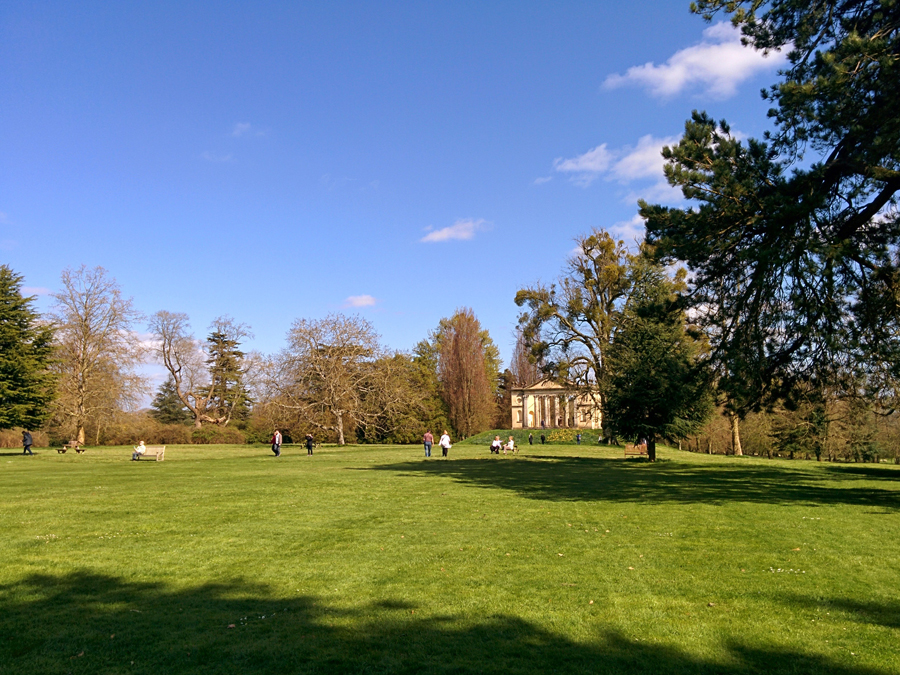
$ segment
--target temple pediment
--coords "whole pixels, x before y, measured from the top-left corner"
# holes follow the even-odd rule
[[[599,428],[602,423],[602,413],[595,397],[572,384],[556,382],[547,377],[525,387],[514,387],[509,390],[512,396],[512,428]]]

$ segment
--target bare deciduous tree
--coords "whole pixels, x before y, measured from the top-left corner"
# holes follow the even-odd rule
[[[89,423],[97,426],[120,410],[134,406],[145,389],[145,380],[133,371],[141,361],[144,351],[132,331],[134,323],[141,318],[129,298],[124,298],[116,281],[101,266],[91,269],[83,266],[76,270],[66,269],[61,276],[63,290],[53,295],[55,303],[51,316],[56,328],[55,336],[59,393],[55,406],[55,422],[74,434],[74,438],[83,444],[85,440],[85,428]]]
[[[277,357],[273,388],[277,393],[276,399],[281,406],[291,409],[305,416],[305,421],[322,430],[335,433],[339,444],[344,445],[346,430],[356,424],[365,424],[368,417],[374,413],[366,403],[375,398],[377,389],[384,384],[375,365],[387,354],[380,343],[380,337],[369,322],[358,316],[331,314],[321,320],[300,319],[295,321],[288,334],[288,347]]]
[[[157,342],[157,356],[168,371],[173,381],[176,395],[192,415],[195,428],[200,428],[204,422],[226,426],[236,406],[211,406],[214,398],[222,395],[221,387],[214,387],[213,383],[224,379],[209,369],[215,366],[215,359],[211,360],[206,345],[197,340],[191,332],[188,315],[161,310],[152,316],[150,328]],[[213,335],[221,335],[227,342],[236,345],[251,335],[246,325],[237,323],[228,317],[219,317],[212,323]]]

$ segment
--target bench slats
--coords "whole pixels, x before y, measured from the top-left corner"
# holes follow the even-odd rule
[[[155,457],[155,461],[164,461],[164,455],[166,446],[145,446],[146,448],[144,455],[138,455],[137,458],[139,460],[144,457]]]

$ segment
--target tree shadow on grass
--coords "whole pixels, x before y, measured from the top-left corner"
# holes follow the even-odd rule
[[[355,469],[366,471],[389,471],[404,475],[448,477],[465,484],[510,490],[526,498],[562,501],[603,501],[722,504],[729,502],[743,502],[821,505],[839,504],[869,506],[895,510],[900,508],[900,481],[895,489],[863,487],[856,484],[864,478],[857,474],[820,471],[814,468],[800,469],[778,465],[766,466],[737,464],[730,466],[674,462],[652,463],[565,456],[543,457],[518,457],[511,461],[484,459],[474,459],[432,462],[408,462]]]
[[[702,659],[673,647],[646,644],[600,627],[591,643],[574,642],[514,616],[495,615],[475,624],[462,617],[415,615],[406,603],[387,600],[353,609],[331,608],[313,596],[276,597],[263,585],[240,582],[174,590],[161,583],[135,583],[94,573],[77,573],[64,576],[38,575],[0,589],[0,673],[22,675],[121,673],[149,674],[384,673],[645,673],[743,675],[754,673],[784,674],[885,675],[888,671],[841,664],[823,656],[758,645],[725,644],[716,660]]]
[[[849,598],[831,597],[823,597],[813,598],[797,595],[782,597],[781,601],[809,610],[826,610],[847,613],[854,622],[882,626],[887,628],[896,629],[900,628],[900,602],[896,601],[880,602],[863,602]]]
[[[858,465],[840,465],[830,464],[823,467],[827,471],[842,476],[852,476],[856,479],[877,480],[885,480],[889,481],[900,482],[900,469],[894,469],[885,467]]]

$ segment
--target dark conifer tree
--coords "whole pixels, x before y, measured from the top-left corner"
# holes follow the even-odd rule
[[[189,424],[192,420],[192,416],[177,395],[174,382],[170,376],[160,387],[151,404],[151,416],[162,424]]]
[[[22,297],[21,288],[22,277],[3,264],[0,268],[0,429],[19,427],[35,429],[41,426],[50,412],[49,404],[54,396],[54,381],[49,370],[52,354],[52,330],[47,326],[41,324],[38,313],[32,309],[33,297]]]

